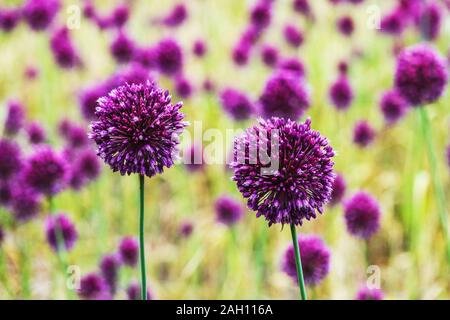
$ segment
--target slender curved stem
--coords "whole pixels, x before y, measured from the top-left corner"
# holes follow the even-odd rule
[[[418,110],[421,121],[424,138],[427,145],[427,149],[430,165],[433,184],[437,205],[439,213],[439,218],[443,233],[446,244],[446,251],[448,263],[450,264],[450,238],[448,232],[448,220],[447,215],[445,194],[443,189],[442,182],[439,177],[437,162],[435,153],[434,149],[430,123],[428,116],[427,111],[425,107],[419,107]]]
[[[140,198],[140,208],[139,231],[140,255],[141,279],[141,296],[143,300],[147,300],[146,274],[145,258],[144,239],[144,176],[139,174]]]
[[[291,222],[290,226],[293,243],[295,256],[296,265],[296,269],[297,273],[300,292],[300,298],[303,300],[307,300],[306,286],[305,286],[302,267],[300,255],[300,251],[298,242],[297,235],[295,228],[295,225]]]

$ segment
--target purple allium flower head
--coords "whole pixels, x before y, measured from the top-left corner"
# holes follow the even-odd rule
[[[263,61],[267,66],[272,67],[276,65],[278,61],[279,57],[279,53],[277,49],[273,46],[268,45],[264,45],[261,51],[261,56]]]
[[[365,120],[359,120],[355,125],[353,131],[353,142],[359,146],[361,147],[365,147],[371,144],[376,136],[376,132],[374,128]]]
[[[175,90],[177,95],[181,98],[186,99],[190,97],[192,95],[193,89],[192,85],[186,77],[180,75],[175,78]]]
[[[269,26],[269,25],[271,21],[271,8],[270,3],[264,1],[260,1],[251,9],[250,14],[250,21],[252,25],[259,29],[263,29]]]
[[[300,236],[298,240],[305,284],[309,286],[314,286],[320,283],[327,275],[329,271],[330,259],[330,252],[322,240],[322,239],[314,235],[308,236]],[[294,247],[290,243],[284,254],[282,265],[282,270],[297,283],[298,281],[296,267]]]
[[[431,2],[424,7],[422,11],[421,15],[417,22],[419,28],[423,38],[430,40],[435,40],[439,35],[441,27],[442,16],[441,11],[442,10],[439,5],[435,2]]]
[[[292,3],[294,11],[295,11],[305,16],[310,16],[311,14],[311,9],[308,0],[293,0],[293,3]]]
[[[140,300],[142,299],[141,294],[141,289],[140,285],[136,282],[132,282],[128,287],[126,291],[127,293],[128,300]],[[147,300],[151,300],[154,298],[153,297],[150,291],[147,288]]]
[[[282,72],[277,72],[269,78],[265,85],[263,92],[259,100],[263,116],[267,118],[273,116],[287,118],[293,120],[298,120],[305,112],[310,107],[309,94],[303,81],[299,81],[298,76],[296,76],[290,72]]]
[[[243,66],[247,64],[248,62],[250,51],[250,45],[246,42],[241,41],[233,48],[232,53],[232,58],[235,64],[239,66]]]
[[[215,207],[216,217],[217,221],[228,226],[234,225],[236,223],[242,218],[243,214],[243,209],[241,204],[237,200],[232,197],[225,195],[219,197],[215,202]]]
[[[121,28],[126,24],[128,20],[130,15],[130,11],[128,6],[124,4],[118,4],[113,10],[111,14],[110,20],[112,25],[116,27]]]
[[[233,179],[244,198],[248,199],[247,204],[249,208],[257,212],[257,217],[263,215],[270,225],[276,223],[301,225],[304,219],[309,220],[316,217],[316,210],[321,213],[325,203],[329,201],[334,179],[332,158],[334,153],[326,138],[322,137],[319,132],[311,130],[311,122],[309,118],[302,124],[289,120],[274,117],[267,120],[261,119],[259,125],[246,130],[244,134],[235,140],[234,159],[230,166],[234,169]],[[261,154],[269,156],[270,159],[261,160]],[[269,147],[259,150],[261,145]],[[272,166],[266,165],[270,161]],[[268,141],[268,137],[273,137]],[[278,166],[274,170],[273,166]]]
[[[400,94],[413,106],[417,107],[432,103],[439,99],[443,93],[447,84],[448,76],[444,59],[435,51],[426,45],[417,45],[403,50],[398,57],[395,76],[395,87]]]
[[[381,32],[393,35],[398,35],[402,33],[405,28],[406,24],[406,19],[405,15],[401,10],[395,9],[395,10],[389,13],[382,18],[380,26],[380,30]]]
[[[194,227],[193,223],[190,221],[185,221],[180,225],[179,229],[180,235],[185,238],[187,238],[192,234]]]
[[[356,300],[383,300],[383,292],[379,289],[370,289],[365,286],[364,286],[362,287],[361,287],[356,296]]]
[[[22,167],[22,161],[21,150],[19,146],[15,142],[4,139],[0,139],[0,181],[2,180],[4,181],[10,179],[18,173]]]
[[[402,118],[406,112],[408,108],[407,102],[405,100],[396,90],[391,90],[384,93],[381,99],[380,103],[380,107],[383,114],[385,120],[387,124],[394,124]]]
[[[375,198],[369,194],[364,192],[358,192],[344,203],[344,216],[347,228],[350,234],[365,239],[370,238],[373,234],[377,232],[380,226],[380,219],[381,213],[379,205]]]
[[[25,77],[29,80],[33,80],[37,78],[39,75],[39,71],[36,67],[32,66],[27,66],[24,72]]]
[[[353,34],[354,30],[354,24],[353,19],[349,16],[344,16],[340,18],[339,18],[337,22],[337,27],[340,32],[344,35],[346,36],[350,36]]]
[[[198,144],[194,143],[188,147],[184,150],[183,158],[183,162],[186,168],[189,172],[194,172],[199,171],[204,169],[204,165],[205,163],[203,155],[203,149]]]
[[[8,207],[10,204],[12,200],[13,196],[13,186],[11,182],[9,181],[0,181],[0,207]]]
[[[63,68],[72,68],[81,65],[81,61],[78,55],[70,37],[69,29],[67,27],[63,27],[58,29],[52,34],[50,42],[51,49],[55,59],[59,66]]]
[[[243,45],[241,46],[246,46],[248,47],[248,51],[252,46],[256,44],[261,37],[263,33],[262,30],[253,25],[249,25],[244,31],[239,40],[239,42]]]
[[[287,24],[284,28],[283,30],[283,34],[285,39],[288,44],[295,48],[297,48],[301,46],[304,40],[304,37],[301,31],[295,26],[291,24]]]
[[[289,57],[291,58],[285,58],[279,62],[278,66],[277,66],[279,70],[287,72],[290,72],[296,76],[302,78],[305,76],[305,68],[303,64],[298,58],[294,57]]]
[[[96,9],[94,5],[91,0],[87,0],[84,2],[83,9],[83,16],[87,18],[88,19],[93,19],[95,18],[97,14]]]
[[[338,64],[338,68],[339,74],[343,76],[347,75],[349,66],[348,67],[348,63],[345,61],[340,61]]]
[[[124,264],[133,267],[137,265],[138,259],[138,251],[139,247],[137,242],[134,238],[130,237],[124,237],[121,241],[119,247],[119,252],[121,260]]]
[[[81,113],[85,120],[90,121],[96,119],[95,113],[97,106],[97,100],[101,97],[107,94],[107,90],[102,82],[101,84],[96,84],[83,90],[80,95],[79,98]]]
[[[207,48],[206,43],[202,40],[199,39],[195,41],[193,45],[193,53],[198,57],[202,57],[206,54],[207,50]]]
[[[158,68],[163,74],[168,75],[173,75],[181,72],[183,65],[183,53],[181,48],[175,40],[170,38],[166,38],[159,42],[156,48],[156,61]]]
[[[40,144],[45,142],[47,138],[46,133],[44,129],[38,122],[34,121],[33,121],[26,126],[26,134],[27,132],[28,139],[31,144]]]
[[[140,48],[136,48],[135,53],[134,61],[138,63],[144,67],[149,69],[153,69],[157,67],[157,51],[155,48],[151,47],[144,47]]]
[[[114,254],[110,254],[112,255],[107,255],[103,257],[100,263],[100,268],[101,274],[105,281],[108,287],[111,294],[114,295],[117,289],[118,275],[121,264],[120,259]]]
[[[101,171],[101,164],[95,152],[90,149],[91,148],[86,148],[78,154],[77,158],[74,164],[77,174],[82,176],[89,180],[94,180],[100,175]]]
[[[122,175],[136,173],[150,177],[163,172],[164,167],[171,167],[174,162],[173,155],[177,149],[179,135],[187,124],[183,121],[184,115],[179,111],[183,103],[172,104],[169,92],[161,90],[153,83],[147,82],[146,84],[132,85],[127,84],[111,91],[109,95],[101,98],[96,113],[98,120],[92,123],[90,136],[98,146],[98,155],[110,166],[113,171],[119,171]]]
[[[58,251],[61,249],[69,250],[73,248],[78,236],[75,226],[68,216],[62,213],[60,213],[55,215],[49,216],[46,221],[46,237],[47,241],[54,251]],[[58,238],[61,242],[58,248]]]
[[[107,285],[104,280],[101,276],[95,273],[89,273],[81,278],[80,283],[80,287],[78,290],[78,294],[81,299],[88,300],[99,300],[104,298],[107,290]]]
[[[112,43],[110,47],[111,53],[115,59],[119,63],[126,63],[132,60],[133,56],[134,58],[135,45],[134,41],[127,36],[124,32],[119,32],[118,34]]]
[[[203,85],[202,86],[204,90],[205,91],[209,93],[214,92],[215,90],[215,85],[213,81],[210,79],[208,78],[203,81]]]
[[[8,102],[8,108],[4,126],[4,130],[5,134],[9,136],[13,136],[17,134],[22,128],[25,121],[25,113],[23,105],[17,101],[12,100]]]
[[[64,158],[49,147],[43,146],[37,149],[26,162],[25,166],[22,173],[23,175],[24,183],[30,187],[34,191],[51,197],[61,191],[66,185],[68,177],[68,167]]]
[[[12,199],[10,204],[12,213],[15,219],[20,222],[25,222],[31,219],[36,216],[39,212],[41,208],[41,204],[40,197],[34,191],[27,187],[18,186],[14,186],[12,193]]]
[[[330,204],[333,205],[340,203],[345,194],[346,190],[346,183],[344,178],[341,174],[337,174],[333,183],[330,201]]]
[[[188,11],[186,7],[183,3],[179,3],[174,6],[171,10],[162,20],[162,24],[168,27],[177,27],[179,26],[187,19],[188,15]]]
[[[41,31],[48,28],[47,27],[51,24],[58,12],[60,8],[60,4],[59,0],[27,0],[23,7],[23,16],[29,27],[35,31]]]
[[[69,129],[68,128],[67,134],[65,137],[70,148],[82,148],[88,145],[89,141],[86,129],[80,125],[72,124]]]
[[[21,16],[20,10],[15,8],[5,8],[7,9],[0,8],[0,30],[2,30],[6,32],[10,32],[11,31],[16,27],[20,20]]]
[[[75,125],[74,122],[73,122],[67,118],[62,118],[58,124],[58,133],[63,137],[67,139],[71,127]]]
[[[331,101],[337,110],[347,110],[350,106],[352,102],[353,98],[353,92],[350,83],[345,75],[341,75],[330,87],[329,94]]]
[[[243,93],[236,89],[230,87],[223,90],[220,94],[220,98],[221,104],[223,108],[228,115],[235,120],[240,121],[249,119],[255,112],[255,108],[251,100]]]

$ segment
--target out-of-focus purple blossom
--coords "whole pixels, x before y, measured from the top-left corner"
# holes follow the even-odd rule
[[[381,212],[377,200],[369,194],[364,192],[358,192],[344,203],[344,216],[347,228],[350,234],[360,238],[367,239],[377,232],[380,226],[380,220]]]
[[[175,78],[175,91],[177,95],[181,98],[185,99],[189,98],[192,95],[193,89],[192,85],[186,77],[180,75]]]
[[[207,48],[206,43],[202,40],[199,39],[195,41],[193,45],[193,53],[198,57],[202,57],[206,54],[207,50]]]
[[[372,143],[376,135],[376,132],[374,128],[365,120],[359,120],[355,125],[353,131],[353,142],[359,146],[363,148],[366,147]]]
[[[40,144],[45,142],[47,138],[47,137],[46,133],[44,129],[38,122],[34,121],[33,121],[26,126],[26,131],[28,138],[28,139],[31,144]]]
[[[247,206],[256,212],[257,217],[262,216],[269,222],[269,226],[276,223],[301,225],[305,219],[309,220],[316,217],[316,209],[319,213],[323,212],[323,207],[329,200],[334,179],[332,158],[334,153],[326,138],[322,137],[319,132],[311,130],[311,122],[308,118],[305,123],[298,123],[294,121],[272,117],[267,120],[261,119],[259,125],[248,129],[235,140],[234,148],[233,161],[230,165],[234,171],[233,179],[244,198],[248,199]],[[267,154],[269,150],[273,150],[267,155],[270,159],[261,159],[261,154]],[[268,138],[274,135],[279,139],[274,140]],[[276,164],[275,168],[270,168],[269,160],[272,165]],[[269,145],[265,149],[261,150],[261,146]]]
[[[72,249],[78,237],[78,234],[76,230],[75,226],[68,216],[62,213],[60,213],[55,215],[49,216],[46,221],[46,237],[47,241],[54,251],[58,251],[63,249],[68,251]]]
[[[38,194],[29,188],[21,186],[14,186],[12,193],[12,199],[10,205],[13,216],[16,220],[20,222],[24,222],[28,221],[36,216],[39,212],[41,208],[41,200]]]
[[[308,1],[309,0],[293,0],[292,6],[293,6],[294,11],[303,15],[306,17],[311,17],[312,14],[310,5]]]
[[[391,90],[384,93],[381,99],[380,104],[380,108],[384,117],[386,123],[391,125],[395,123],[401,119],[407,111],[408,105],[404,98],[395,90]]]
[[[155,48],[151,47],[144,47],[140,48],[136,48],[135,52],[134,61],[138,63],[144,67],[149,69],[153,69],[157,67],[157,52]]]
[[[288,24],[284,27],[283,32],[284,38],[289,45],[295,48],[297,48],[301,46],[304,40],[304,37],[301,31],[295,26],[291,24]]]
[[[124,4],[120,4],[115,7],[111,13],[111,24],[115,26],[116,27],[121,28],[126,24],[128,20],[130,15],[130,11],[128,6]]]
[[[330,261],[330,251],[320,237],[313,235],[307,236],[299,236],[298,242],[300,249],[300,256],[305,284],[309,286],[314,286],[320,283],[327,275],[329,271]],[[293,245],[290,243],[284,254],[282,264],[282,270],[298,284],[298,279],[296,269],[295,254]]]
[[[342,111],[347,110],[350,106],[353,100],[353,91],[349,82],[345,75],[341,75],[331,86],[329,92],[329,96],[331,101],[336,108],[338,110]]]
[[[66,136],[65,137],[67,141],[69,147],[74,149],[78,148],[82,148],[88,145],[89,143],[88,135],[86,129],[80,125],[74,124],[72,124],[69,129]]]
[[[68,175],[68,167],[65,159],[59,154],[54,151],[49,147],[43,146],[36,149],[26,162],[25,166],[22,173],[23,182],[35,192],[49,196],[53,196],[63,190],[67,183]]]
[[[274,116],[294,120],[298,120],[310,106],[309,95],[306,86],[303,80],[300,81],[297,76],[290,72],[277,72],[270,77],[266,83],[262,94],[259,100],[261,107],[261,111],[264,117],[267,118]]]
[[[2,30],[5,32],[10,32],[16,27],[19,22],[21,18],[21,14],[20,9],[14,8],[0,8],[0,30]]]
[[[97,13],[96,9],[92,1],[93,0],[85,0],[83,6],[83,16],[89,19],[93,19],[96,17]]]
[[[22,9],[23,17],[31,29],[35,31],[41,31],[47,29],[50,25],[56,16],[60,8],[60,0],[27,0]]]
[[[130,237],[124,237],[121,241],[119,245],[119,250],[120,258],[123,263],[128,266],[134,267],[137,265],[138,259],[138,252],[139,246],[137,242],[134,238]]]
[[[279,57],[279,52],[277,48],[273,46],[269,45],[264,45],[261,50],[261,56],[263,61],[266,66],[272,67],[276,65],[278,61]]]
[[[21,170],[22,166],[22,159],[21,150],[19,145],[12,141],[5,139],[0,139],[0,180],[6,181],[12,178]]]
[[[37,78],[39,75],[39,71],[36,67],[32,66],[27,66],[24,72],[25,77],[29,80],[33,80]]]
[[[342,174],[337,174],[335,178],[333,183],[330,201],[330,204],[333,206],[341,202],[341,201],[345,194],[346,190],[346,183],[344,178]]]
[[[114,172],[119,171],[122,175],[135,173],[150,177],[163,172],[165,167],[171,167],[174,162],[173,155],[178,145],[178,137],[187,125],[183,120],[184,116],[180,111],[182,103],[172,104],[169,92],[161,89],[153,83],[147,82],[146,84],[132,85],[127,84],[111,91],[108,96],[101,97],[96,114],[99,120],[92,122],[90,136],[96,143],[98,147],[98,154],[111,168]]]
[[[415,107],[421,106],[432,103],[439,99],[443,93],[447,84],[448,78],[447,66],[444,59],[435,51],[427,45],[417,45],[404,49],[398,56],[394,82],[396,90],[408,101],[408,103]]]
[[[425,8],[423,9],[420,17],[417,22],[418,26],[423,38],[427,40],[435,40],[439,36],[441,27],[442,19],[442,15],[441,13],[442,9],[437,3],[433,1],[433,2],[426,4]]]
[[[258,28],[253,25],[250,25],[245,29],[239,40],[239,43],[250,48],[258,42],[258,41],[261,37],[263,33],[261,29]]]
[[[247,64],[249,59],[250,51],[250,46],[248,43],[244,42],[240,42],[233,48],[232,53],[232,58],[235,64],[239,66],[243,66]]]
[[[112,255],[107,255],[103,257],[100,263],[100,269],[102,276],[106,283],[112,296],[115,294],[117,290],[118,279],[118,275],[121,264],[120,258],[114,254],[110,254]]]
[[[243,214],[243,209],[241,203],[232,197],[225,195],[219,197],[215,202],[215,207],[216,217],[217,221],[228,226],[234,225],[242,218]]]
[[[128,300],[142,300],[141,293],[141,289],[140,285],[136,282],[132,282],[128,287],[126,291],[127,293]],[[148,288],[147,290],[147,300],[153,300],[153,296],[149,290]]]
[[[304,77],[306,72],[303,63],[296,57],[292,57],[288,58],[285,58],[280,61],[278,65],[278,69],[285,72],[289,72],[296,76],[297,77],[302,78]]]
[[[187,238],[192,234],[194,226],[192,222],[190,221],[185,221],[180,225],[179,230],[179,232],[182,237]]]
[[[77,173],[85,177],[89,180],[94,180],[100,175],[101,171],[101,164],[98,157],[97,158],[96,153],[89,148],[84,149],[86,150],[81,151],[78,155],[75,163],[73,164],[76,169]]]
[[[0,207],[9,207],[13,197],[13,187],[11,182],[0,181]]]
[[[370,289],[366,286],[362,286],[364,287],[361,287],[356,296],[356,300],[383,300],[384,295],[381,289]]]
[[[14,100],[8,101],[7,108],[8,108],[4,126],[4,130],[5,134],[9,136],[13,136],[17,134],[22,128],[24,124],[25,120],[25,111],[24,106],[19,102]]]
[[[204,80],[203,84],[203,88],[206,92],[210,93],[215,91],[215,86],[214,82],[210,79],[208,78]]]
[[[81,278],[80,283],[80,287],[78,290],[78,294],[81,299],[88,300],[101,300],[108,299],[108,289],[107,285],[105,281],[101,276],[96,273],[89,273]]]
[[[90,121],[96,119],[95,113],[97,106],[97,100],[101,97],[107,94],[107,89],[103,83],[95,84],[87,88],[80,93],[79,97],[79,101],[81,113],[85,120]]]
[[[349,37],[350,36],[353,34],[354,30],[354,24],[353,19],[349,16],[344,16],[340,18],[339,18],[337,22],[337,27],[340,32],[344,35]]]
[[[134,41],[127,36],[124,32],[119,32],[115,39],[113,41],[110,47],[111,53],[115,59],[119,63],[127,63],[131,61],[134,57],[135,45]]]
[[[70,37],[69,29],[67,27],[63,27],[56,30],[52,35],[50,41],[50,45],[55,59],[57,63],[60,67],[69,69],[70,68],[81,65],[81,61],[75,48]]]
[[[72,126],[75,126],[75,123],[67,118],[64,118],[60,120],[58,124],[58,132],[63,138],[67,139],[70,130]]]
[[[256,3],[256,4],[250,11],[250,21],[252,25],[259,29],[263,29],[269,26],[269,25],[271,21],[271,3],[270,3],[266,1],[260,1]]]
[[[380,24],[380,31],[384,33],[394,35],[398,35],[402,33],[406,26],[407,18],[406,20],[405,14],[400,10],[396,9],[394,10],[383,17]]]
[[[204,169],[204,165],[205,163],[203,155],[203,149],[198,144],[194,143],[188,147],[184,150],[183,157],[183,162],[186,168],[189,172],[196,172]]]
[[[233,88],[230,87],[225,89],[221,92],[220,97],[221,104],[223,108],[228,115],[235,120],[240,121],[249,119],[255,112],[255,107],[252,101],[243,93]]]
[[[339,74],[343,76],[347,75],[349,66],[348,67],[348,63],[345,61],[340,61],[338,64],[338,68]]]
[[[158,68],[163,74],[168,75],[173,75],[177,74],[181,72],[183,67],[183,53],[181,48],[175,40],[171,38],[166,38],[159,42],[156,48],[156,60]]]
[[[179,3],[175,5],[174,6],[167,15],[160,20],[161,24],[167,27],[171,27],[172,28],[180,26],[188,17],[188,11],[184,3]]]

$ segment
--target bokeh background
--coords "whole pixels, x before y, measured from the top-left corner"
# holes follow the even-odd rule
[[[396,49],[422,41],[416,26],[409,27],[399,36],[390,36],[368,26],[374,7],[383,16],[398,5],[397,1],[368,0],[356,5],[349,3],[334,4],[330,1],[309,1],[315,19],[308,18],[292,10],[292,0],[274,0],[270,25],[252,48],[246,66],[236,66],[230,54],[249,22],[249,11],[257,0],[216,0],[168,1],[136,0],[125,2],[130,8],[130,16],[123,30],[141,47],[150,47],[169,36],[177,40],[183,49],[184,63],[183,73],[194,89],[188,97],[180,97],[174,88],[174,80],[151,70],[152,76],[162,87],[170,90],[175,101],[184,100],[183,112],[189,122],[202,121],[203,129],[216,128],[222,131],[254,125],[257,115],[245,121],[235,122],[223,110],[218,96],[222,89],[230,85],[243,91],[256,101],[273,70],[261,61],[261,49],[264,44],[274,45],[284,57],[299,57],[305,66],[307,82],[311,91],[311,106],[306,113],[312,120],[312,127],[327,136],[336,151],[335,169],[345,177],[347,188],[345,198],[360,190],[368,191],[378,200],[382,210],[381,229],[366,243],[348,234],[344,221],[342,204],[327,206],[325,212],[299,229],[301,234],[318,234],[331,250],[330,272],[321,284],[308,290],[311,297],[317,299],[353,299],[368,277],[367,265],[377,265],[381,271],[381,287],[387,299],[448,299],[450,295],[450,278],[425,146],[420,129],[418,113],[412,109],[395,125],[387,127],[379,107],[380,96],[393,85]],[[269,228],[264,220],[247,210],[241,220],[232,227],[217,223],[213,202],[221,195],[228,194],[245,203],[224,165],[207,165],[193,173],[180,164],[151,179],[146,179],[145,203],[146,207],[145,235],[149,289],[155,299],[296,299],[298,287],[281,269],[282,253],[291,242],[289,229],[276,225]],[[49,144],[57,150],[63,150],[68,143],[57,130],[61,120],[67,118],[88,130],[89,123],[81,115],[79,95],[84,89],[99,83],[128,66],[116,63],[109,49],[118,32],[116,28],[101,29],[92,20],[83,16],[84,1],[62,1],[62,7],[47,31],[34,32],[22,21],[10,32],[0,31],[0,129],[6,116],[8,100],[16,99],[25,105],[27,122],[36,121],[46,129]],[[102,175],[79,190],[68,188],[54,198],[55,209],[68,215],[76,226],[79,239],[67,255],[67,262],[80,268],[82,275],[98,271],[100,259],[105,255],[117,252],[120,240],[125,236],[136,236],[138,228],[138,176],[122,177],[102,164]],[[78,295],[68,293],[65,286],[66,276],[45,237],[45,221],[49,204],[43,200],[40,214],[26,223],[17,223],[7,208],[0,208],[0,223],[5,234],[0,246],[0,299],[76,299]],[[447,92],[438,102],[427,107],[432,124],[433,141],[438,160],[438,167],[448,200],[450,181],[445,148],[449,142],[449,96]],[[75,8],[81,9],[80,26],[69,31],[81,61],[82,67],[63,69],[56,63],[49,44],[52,28],[65,25]],[[331,104],[328,94],[329,87],[338,76],[337,65],[341,60],[349,63],[348,78],[354,90],[354,100],[347,112],[339,112]],[[370,146],[362,149],[353,143],[353,128],[356,121],[367,119],[378,133]],[[433,44],[442,55],[447,55],[450,37],[450,16],[444,1],[438,3],[442,11],[441,32]],[[188,15],[179,27],[168,27],[154,22],[169,13],[175,4],[184,3]],[[121,267],[116,299],[126,299],[125,289],[129,283],[139,279],[139,268]],[[282,31],[287,22],[297,26],[303,31],[304,43],[298,48],[293,48],[285,42]],[[336,20],[349,14],[355,22],[355,32],[348,38],[336,29]],[[94,1],[95,7],[101,15],[107,15],[120,1]],[[208,47],[202,59],[192,53],[193,42],[202,38]],[[34,151],[23,131],[15,139],[27,155]],[[0,8],[21,6],[23,1],[1,0]],[[190,222],[194,229],[189,236],[183,236],[180,227]],[[207,92],[203,87],[205,80],[211,80],[215,89]],[[38,71],[33,80],[24,73],[32,67]]]

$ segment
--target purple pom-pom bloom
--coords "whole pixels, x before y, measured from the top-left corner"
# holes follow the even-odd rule
[[[279,55],[278,49],[274,47],[269,45],[264,45],[261,51],[261,53],[262,59],[264,63],[265,64],[270,67],[272,67],[276,65],[278,61]]]
[[[4,130],[5,134],[9,136],[13,136],[17,134],[23,126],[25,121],[25,113],[23,105],[17,101],[12,100],[8,102],[8,108],[4,126]]]
[[[183,76],[177,76],[175,80],[175,90],[177,95],[181,98],[185,99],[189,98],[192,94],[193,90],[193,88],[191,84],[188,79]]]
[[[294,11],[295,11],[307,17],[310,17],[311,15],[311,9],[308,0],[293,0],[293,3],[292,3]]]
[[[347,110],[350,106],[352,102],[353,98],[353,92],[350,84],[346,76],[342,75],[331,85],[329,92],[330,99],[337,110]]]
[[[221,92],[220,97],[221,104],[223,108],[228,115],[235,120],[240,121],[249,119],[255,111],[255,107],[249,98],[243,93],[233,88],[226,88]]]
[[[68,216],[62,213],[54,215],[47,218],[46,225],[46,237],[47,241],[53,249],[53,250],[58,251],[61,249],[70,250],[74,245],[77,239],[78,235],[75,226]],[[58,241],[60,235],[61,242],[58,247]]]
[[[103,257],[100,263],[100,270],[103,277],[112,295],[115,294],[117,287],[119,269],[121,264],[120,259],[114,254]]]
[[[346,190],[346,183],[344,178],[341,174],[337,174],[333,183],[330,201],[330,204],[333,205],[340,203],[345,194]]]
[[[89,300],[101,300],[106,298],[107,286],[103,278],[99,275],[95,273],[89,273],[81,278],[80,283],[80,287],[78,290],[78,294],[82,299]]]
[[[206,54],[207,48],[206,43],[202,40],[197,40],[194,42],[193,49],[193,53],[198,57],[202,57]]]
[[[267,80],[263,93],[260,98],[261,110],[264,117],[267,118],[273,116],[285,118],[293,120],[298,120],[304,113],[309,106],[309,95],[303,81],[299,81],[298,77],[289,72],[278,72]]]
[[[356,123],[353,132],[353,142],[359,146],[364,148],[365,147],[372,143],[375,137],[376,133],[372,126],[366,121],[365,120],[361,120]]]
[[[406,18],[404,13],[400,10],[396,9],[382,18],[380,26],[380,31],[384,33],[394,35],[398,35],[402,33],[405,28],[406,24],[405,22]]]
[[[84,90],[80,95],[79,99],[80,103],[81,112],[84,118],[89,121],[96,119],[95,113],[97,105],[97,100],[101,97],[107,94],[107,90],[104,84],[97,84]]]
[[[395,86],[398,92],[413,106],[422,106],[436,101],[443,93],[448,81],[448,77],[445,60],[431,48],[425,45],[418,45],[403,50],[398,57],[395,78]]]
[[[283,31],[284,37],[287,43],[292,46],[292,47],[297,48],[301,46],[304,40],[304,38],[302,32],[295,26],[291,24],[289,24],[284,27]]]
[[[98,120],[92,123],[90,137],[98,144],[98,155],[110,166],[113,171],[119,171],[122,175],[136,173],[150,177],[163,172],[164,167],[170,167],[174,164],[173,154],[175,153],[179,135],[187,124],[181,120],[185,117],[179,110],[183,103],[171,104],[171,97],[168,91],[163,91],[153,83],[147,82],[146,84],[132,85],[127,84],[111,91],[109,95],[101,98],[96,113]]]
[[[120,4],[115,7],[111,13],[110,22],[111,20],[111,25],[112,25],[118,28],[122,28],[127,22],[129,18],[130,14],[130,11],[128,6],[124,4]]]
[[[30,28],[36,31],[40,31],[45,29],[51,24],[58,12],[60,7],[60,3],[59,0],[29,0],[24,4],[23,11],[23,16]]]
[[[373,234],[377,232],[380,226],[380,217],[381,215],[380,208],[377,201],[370,194],[363,192],[358,192],[345,202],[344,207],[344,216],[347,228],[350,234],[365,239],[370,238]]]
[[[338,29],[342,34],[346,36],[350,36],[353,34],[354,30],[354,24],[353,19],[349,16],[345,16],[338,19],[337,24]]]
[[[54,32],[51,38],[50,43],[53,55],[56,61],[60,67],[69,69],[80,65],[81,61],[78,55],[70,37],[69,29],[66,27],[62,27]]]
[[[124,264],[133,267],[137,265],[138,259],[138,251],[139,247],[137,242],[134,238],[130,237],[124,237],[121,241],[119,247],[119,252],[121,260]]]
[[[74,165],[76,172],[89,180],[94,180],[100,175],[101,171],[101,164],[98,158],[95,153],[89,148],[88,148],[80,152]]]
[[[9,182],[0,181],[0,207],[8,207],[10,204],[12,200],[13,196],[13,187],[11,183]]]
[[[241,41],[233,48],[232,54],[232,58],[235,64],[239,66],[243,66],[247,64],[248,62],[250,50],[250,46],[247,42]]]
[[[277,67],[278,67],[280,71],[291,72],[294,76],[299,77],[301,78],[305,76],[305,68],[303,64],[298,58],[294,57],[289,57],[291,58],[286,58],[280,61]]]
[[[140,285],[136,282],[132,282],[128,287],[126,291],[127,293],[128,300],[142,300],[141,295],[141,289]],[[147,288],[147,300],[151,300],[154,298],[153,297],[150,291]]]
[[[356,296],[356,300],[383,300],[383,292],[379,289],[370,289],[365,286],[364,286],[362,287],[361,287]]]
[[[6,32],[10,32],[11,31],[16,27],[20,20],[21,16],[20,10],[15,8],[8,9],[10,8],[4,9],[0,8],[0,30],[2,30]]]
[[[79,148],[85,147],[89,144],[89,140],[87,134],[87,132],[85,128],[79,125],[73,124],[71,124],[67,131],[67,135],[66,133],[65,138],[66,139],[69,147],[74,149]]]
[[[434,2],[429,3],[422,11],[421,15],[417,22],[423,38],[430,40],[435,40],[439,35],[441,26],[441,22],[442,18],[441,11],[442,10],[438,4]]]
[[[181,25],[187,18],[188,16],[188,12],[186,7],[184,4],[180,3],[181,4],[176,4],[172,9],[162,20],[162,24],[168,27],[177,27]]]
[[[330,259],[330,252],[322,240],[322,239],[317,236],[312,235],[308,236],[299,236],[298,242],[300,249],[300,257],[302,262],[302,266],[305,284],[309,286],[314,286],[320,283],[327,275],[329,271]],[[297,283],[298,279],[296,269],[294,246],[290,243],[284,254],[282,265],[282,270]]]
[[[235,199],[229,196],[224,195],[218,198],[215,203],[215,209],[217,221],[223,224],[230,226],[238,222],[241,218],[243,214],[243,209],[241,204]]]
[[[51,148],[43,146],[37,149],[33,155],[27,160],[25,167],[23,170],[23,181],[34,191],[51,197],[61,191],[66,186],[68,177],[68,167],[64,158],[59,154],[53,151]]]
[[[270,225],[276,223],[301,225],[304,219],[309,220],[316,217],[316,210],[321,213],[325,204],[329,201],[334,179],[332,158],[334,153],[326,138],[322,137],[319,132],[311,130],[311,122],[308,118],[303,125],[290,120],[275,118],[271,118],[267,120],[260,120],[259,126],[247,129],[245,133],[235,140],[234,158],[231,166],[234,170],[233,180],[244,197],[248,199],[247,204],[249,208],[257,212],[257,217],[263,215]],[[268,165],[269,159],[260,158],[270,157],[271,164]],[[261,146],[268,146],[262,150]]]
[[[394,124],[402,118],[406,112],[408,107],[407,103],[403,97],[395,90],[391,90],[383,94],[380,103],[380,107],[383,114],[385,120],[387,124]]]
[[[117,36],[112,43],[110,49],[113,56],[118,63],[126,63],[132,60],[134,56],[135,48],[135,44],[124,32],[119,32]]]
[[[193,223],[190,221],[185,221],[180,225],[179,230],[179,231],[182,237],[187,238],[192,234],[194,227]]]
[[[263,29],[267,27],[270,23],[271,21],[271,7],[269,3],[265,1],[260,1],[251,9],[250,14],[250,21],[253,26],[258,29]]]
[[[182,50],[178,43],[174,39],[168,38],[159,42],[156,48],[156,61],[158,68],[163,74],[168,75],[173,75],[181,72],[183,65],[183,55]]]
[[[14,142],[4,139],[0,139],[0,180],[7,180],[11,178],[19,172],[22,167],[22,163],[21,152],[20,147]]]
[[[46,133],[43,127],[37,122],[32,122],[27,125],[26,130],[29,142],[32,144],[40,144],[45,142],[47,138]]]
[[[135,51],[134,61],[138,63],[142,66],[149,69],[153,69],[157,67],[156,58],[157,50],[153,47],[137,47]]]
[[[15,186],[13,190],[11,204],[11,209],[14,217],[17,221],[21,222],[25,222],[31,219],[37,215],[41,209],[41,205],[40,198],[37,193],[30,189],[31,188]]]

